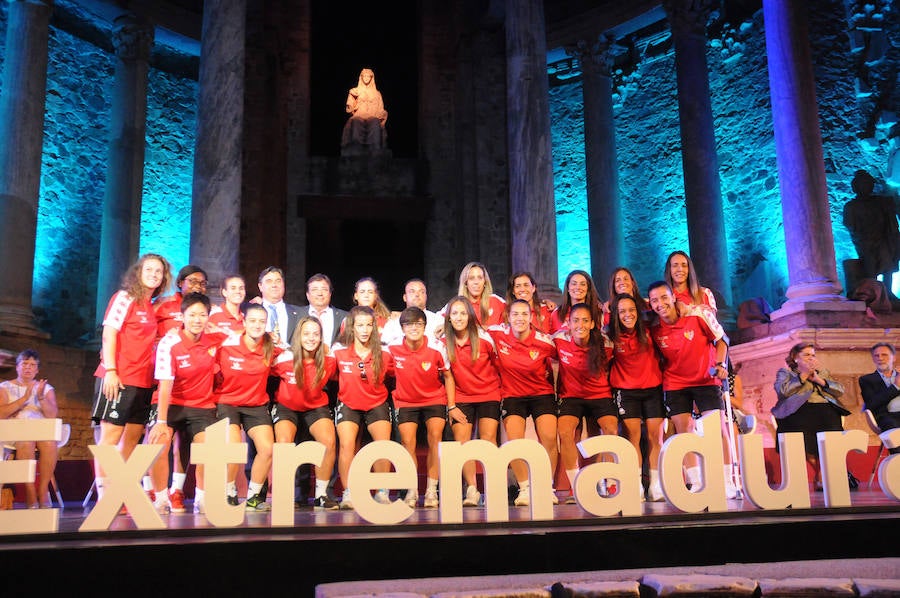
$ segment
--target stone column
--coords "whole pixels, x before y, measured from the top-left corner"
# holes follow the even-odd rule
[[[242,167],[242,141],[244,88],[245,0],[208,0],[204,2],[198,97],[197,128],[194,163],[190,261],[206,269],[212,284],[219,284],[224,274],[237,271],[239,266]],[[273,222],[272,226],[282,226],[282,222]]]
[[[814,76],[807,26],[807,3],[764,0],[763,5],[770,88],[789,276],[788,303],[800,304],[812,301],[843,301],[837,275],[832,226],[827,191],[821,135],[819,125]]]
[[[512,271],[525,270],[532,272],[542,293],[558,293],[557,247],[549,109],[549,84],[546,66],[546,39],[542,0],[506,0],[507,97],[507,132],[509,163],[511,262]]]
[[[0,332],[37,335],[31,303],[35,252],[35,243],[39,194],[48,53],[48,29],[53,0],[11,0],[9,4],[0,106]]]
[[[96,308],[96,321],[102,322],[109,299],[119,287],[123,274],[136,258],[139,251],[147,105],[148,61],[154,38],[153,24],[130,13],[119,17],[114,21],[113,42],[117,59],[115,71],[110,120],[110,139],[108,151],[106,188],[104,193]]]
[[[731,281],[728,272],[728,259],[712,110],[711,106],[706,55],[706,25],[714,0],[664,0],[663,5],[670,21],[674,44],[686,210],[691,258],[696,267],[702,284],[716,292],[720,308],[732,305]]]
[[[602,34],[592,42],[581,40],[567,52],[579,58],[582,74],[587,195],[587,206],[592,277],[597,285],[605,286],[605,282],[615,268],[624,264],[623,233],[620,202],[618,194],[617,157],[612,96],[611,58],[610,49],[615,40]]]

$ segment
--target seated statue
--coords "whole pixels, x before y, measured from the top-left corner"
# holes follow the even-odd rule
[[[386,135],[385,124],[389,113],[385,110],[381,93],[377,90],[374,73],[371,69],[365,68],[360,73],[357,86],[349,90],[346,102],[346,112],[351,115],[345,125],[342,136],[342,155],[361,153],[369,153],[375,150],[386,149]]]
[[[873,176],[864,170],[857,170],[851,184],[856,197],[845,204],[843,214],[843,222],[850,235],[862,264],[861,278],[874,279],[881,274],[886,287],[890,293],[892,274],[897,271],[900,258],[900,230],[898,230],[898,210],[893,198],[873,194],[876,182]]]

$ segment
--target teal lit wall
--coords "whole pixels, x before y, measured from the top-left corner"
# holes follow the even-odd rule
[[[788,276],[766,64],[764,29],[761,11],[747,21],[711,27],[708,60],[726,230],[734,302],[761,295],[776,309],[785,299]],[[617,77],[615,120],[626,261],[643,287],[662,276],[664,260],[673,249],[688,250],[673,52],[640,61],[634,72]],[[843,261],[858,257],[842,222],[843,205],[852,197],[850,182],[856,169],[865,168],[880,180],[886,176],[890,144],[883,133],[867,138],[860,134],[865,107],[855,93],[856,63],[847,35],[848,22],[843,1],[821,1],[810,16],[819,109],[839,281],[844,282]],[[586,216],[586,190],[584,172],[582,92],[580,78],[551,89],[551,113],[556,194],[560,283],[573,268],[590,269]],[[889,71],[898,65],[897,50],[891,50],[879,68]],[[597,285],[605,289],[607,280],[599,280]],[[898,40],[896,27],[888,33]]]

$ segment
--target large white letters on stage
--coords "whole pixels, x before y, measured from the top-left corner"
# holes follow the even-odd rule
[[[461,468],[468,461],[478,461],[483,468],[487,522],[508,521],[507,469],[512,460],[524,460],[530,474],[530,515],[532,519],[553,519],[552,474],[546,450],[535,440],[519,439],[497,446],[482,440],[440,443],[440,520],[444,523],[463,523]],[[726,511],[720,417],[717,411],[702,418],[703,433],[676,434],[665,443],[660,454],[659,467],[664,495],[673,506],[685,512]],[[596,436],[577,444],[584,458],[606,457],[583,468],[575,479],[575,498],[584,511],[594,516],[641,515],[638,456],[629,442],[616,436]],[[89,446],[107,476],[105,491],[81,526],[81,531],[107,531],[124,504],[138,529],[160,529],[166,526],[141,487],[141,480],[161,451],[161,445],[138,445],[126,462],[114,446]],[[401,523],[414,513],[402,500],[380,505],[370,493],[377,489],[400,490],[417,486],[415,463],[399,442],[381,441],[365,445],[352,461],[348,482],[357,514],[366,521],[383,525]],[[739,438],[745,496],[759,509],[810,508],[810,499],[802,433],[778,434],[782,481],[775,489],[767,481],[761,436],[750,434]],[[191,463],[204,465],[205,508],[208,521],[216,527],[233,527],[244,523],[244,506],[228,505],[225,491],[228,465],[246,463],[247,444],[228,441],[228,420],[223,420],[207,428],[205,442],[191,445]],[[324,456],[324,445],[310,441],[296,445],[275,443],[272,467],[272,526],[290,526],[294,524],[293,505],[294,473],[304,462],[318,467]],[[847,483],[846,456],[849,451],[867,451],[867,437],[862,431],[818,433],[826,507],[851,505]],[[22,509],[0,512],[0,534],[45,533],[58,531],[58,509]],[[16,420],[0,420],[0,441],[57,440],[61,437],[61,420]],[[900,458],[893,454],[884,459],[879,468],[880,489],[890,498],[900,501]],[[34,481],[35,461],[0,461],[0,483]],[[703,483],[699,492],[689,493],[683,478],[683,463],[691,453],[699,457]],[[618,481],[618,491],[610,497],[599,496],[597,486],[602,479]],[[882,433],[881,439],[888,448],[900,446],[900,428]],[[392,466],[373,472],[376,462],[385,460]]]

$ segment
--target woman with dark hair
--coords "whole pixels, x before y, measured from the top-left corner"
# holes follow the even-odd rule
[[[493,340],[478,324],[472,305],[466,297],[456,296],[448,303],[444,323],[446,349],[448,360],[456,385],[456,403],[448,406],[448,413],[455,441],[463,443],[471,439],[476,423],[479,438],[496,444],[500,417],[501,386],[497,363],[497,351]],[[471,507],[478,506],[482,497],[476,486],[476,466],[472,460],[463,465],[463,477],[467,487],[462,506]]]
[[[618,294],[613,296],[610,306],[611,321],[608,330],[608,335],[614,346],[612,364],[610,370],[610,382],[627,437],[637,451],[639,463],[643,463],[641,444],[641,423],[646,423],[647,434],[649,474],[650,482],[648,492],[649,501],[664,501],[658,470],[658,458],[660,447],[660,429],[666,415],[662,386],[662,376],[659,363],[659,356],[645,326],[641,312],[635,299],[630,294]]]
[[[564,286],[564,296],[562,305],[552,312],[551,317],[550,331],[553,333],[567,326],[569,312],[573,305],[581,303],[587,304],[592,309],[592,316],[595,322],[602,322],[602,313],[598,291],[590,275],[585,270],[573,270],[567,275]]]
[[[530,304],[532,312],[532,325],[535,329],[545,333],[549,333],[552,312],[555,306],[550,306],[538,296],[536,284],[533,275],[525,270],[514,274],[509,278],[506,299],[507,306],[515,299],[522,299]]]
[[[639,315],[643,315],[651,310],[645,299],[641,296],[638,284],[632,272],[627,267],[617,267],[610,276],[608,283],[608,300],[602,304],[603,316],[603,325],[607,327],[610,323],[612,313],[610,308],[610,304],[617,295],[623,294],[631,296],[637,306]]]
[[[686,305],[705,305],[709,307],[715,312],[717,308],[714,296],[711,290],[700,285],[697,273],[691,258],[683,251],[678,250],[672,252],[667,259],[664,274],[665,280],[672,288],[676,300]]]
[[[249,510],[268,511],[271,507],[265,500],[262,493],[271,465],[274,435],[272,418],[268,408],[269,399],[266,388],[270,370],[281,350],[276,346],[272,336],[266,329],[269,312],[260,304],[247,304],[244,313],[244,331],[242,335],[231,337],[223,343],[217,355],[217,362],[220,370],[215,391],[218,420],[228,417],[230,442],[241,442],[241,428],[252,441],[256,449],[250,473],[245,508]],[[237,491],[235,481],[240,464],[228,464],[227,494],[229,504],[238,505]]]
[[[787,367],[778,370],[774,386],[778,400],[771,411],[777,422],[778,433],[803,432],[807,463],[814,469],[814,481],[816,489],[821,489],[821,483],[818,448],[816,434],[823,431],[843,431],[841,417],[850,413],[839,403],[845,388],[819,365],[814,344],[809,342],[795,344],[785,359]]]
[[[273,371],[281,379],[272,413],[276,443],[294,443],[297,431],[301,424],[308,429],[313,439],[326,447],[322,462],[315,470],[315,493],[314,510],[335,510],[339,508],[339,504],[327,496],[327,488],[336,457],[336,435],[333,412],[329,405],[329,398],[324,388],[336,370],[336,362],[327,344],[323,342],[321,324],[318,319],[308,316],[300,319],[295,329],[290,350],[283,352],[275,361]]]
[[[493,288],[489,274],[485,266],[478,262],[470,262],[463,267],[460,274],[459,281],[458,295],[466,298],[472,305],[478,323],[485,328],[502,322],[505,314],[506,302],[493,292]],[[447,307],[440,313],[445,316]]]
[[[360,429],[364,425],[374,441],[390,440],[392,428],[390,408],[387,402],[388,394],[385,378],[393,375],[394,361],[389,351],[383,351],[377,329],[375,312],[368,306],[354,306],[347,315],[343,343],[336,344],[333,350],[337,366],[336,374],[339,384],[338,400],[335,412],[336,428],[339,442],[338,467],[344,490],[341,509],[353,509],[348,483],[350,465],[357,452],[357,439]],[[373,466],[376,472],[388,472],[390,464],[382,459]],[[376,500],[383,503],[390,502],[387,490],[381,489],[376,495]]]
[[[239,334],[243,331],[243,313],[240,308],[246,297],[245,279],[239,274],[229,274],[224,277],[220,289],[223,299],[222,305],[213,305],[210,312],[210,322],[223,329]]]
[[[144,432],[149,414],[154,376],[154,348],[157,338],[157,321],[152,302],[164,292],[171,282],[171,270],[168,260],[157,254],[144,254],[125,274],[121,289],[111,298],[103,321],[101,361],[94,375],[100,379],[98,395],[92,413],[92,419],[100,423],[99,445],[118,446],[123,458],[128,459]],[[96,485],[98,494],[102,497],[106,480],[100,464],[95,462]]]
[[[527,417],[532,417],[539,442],[546,449],[550,461],[551,471],[555,472],[558,459],[557,426],[557,405],[553,381],[552,364],[557,358],[557,349],[549,336],[531,327],[531,306],[525,301],[516,298],[509,307],[509,324],[492,326],[488,330],[498,349],[498,367],[501,379],[502,415],[505,432],[509,440],[525,438]],[[515,506],[529,506],[531,494],[527,468],[521,460],[514,460],[511,464],[519,489]],[[554,491],[553,498],[555,504],[557,499]]]
[[[590,306],[581,303],[573,305],[569,312],[567,328],[558,332],[553,338],[559,356],[559,370],[557,384],[557,394],[559,398],[558,432],[560,457],[570,485],[574,489],[575,478],[579,470],[576,442],[576,431],[584,417],[596,423],[604,435],[618,435],[618,410],[613,400],[608,378],[612,345],[594,322]],[[607,491],[606,479],[601,484],[601,494],[605,495]],[[574,503],[574,494],[570,500]]]
[[[380,291],[377,283],[372,277],[366,277],[356,280],[353,300],[356,305],[365,306],[370,308],[374,311],[379,332],[382,330],[392,315],[390,310],[380,296]]]

